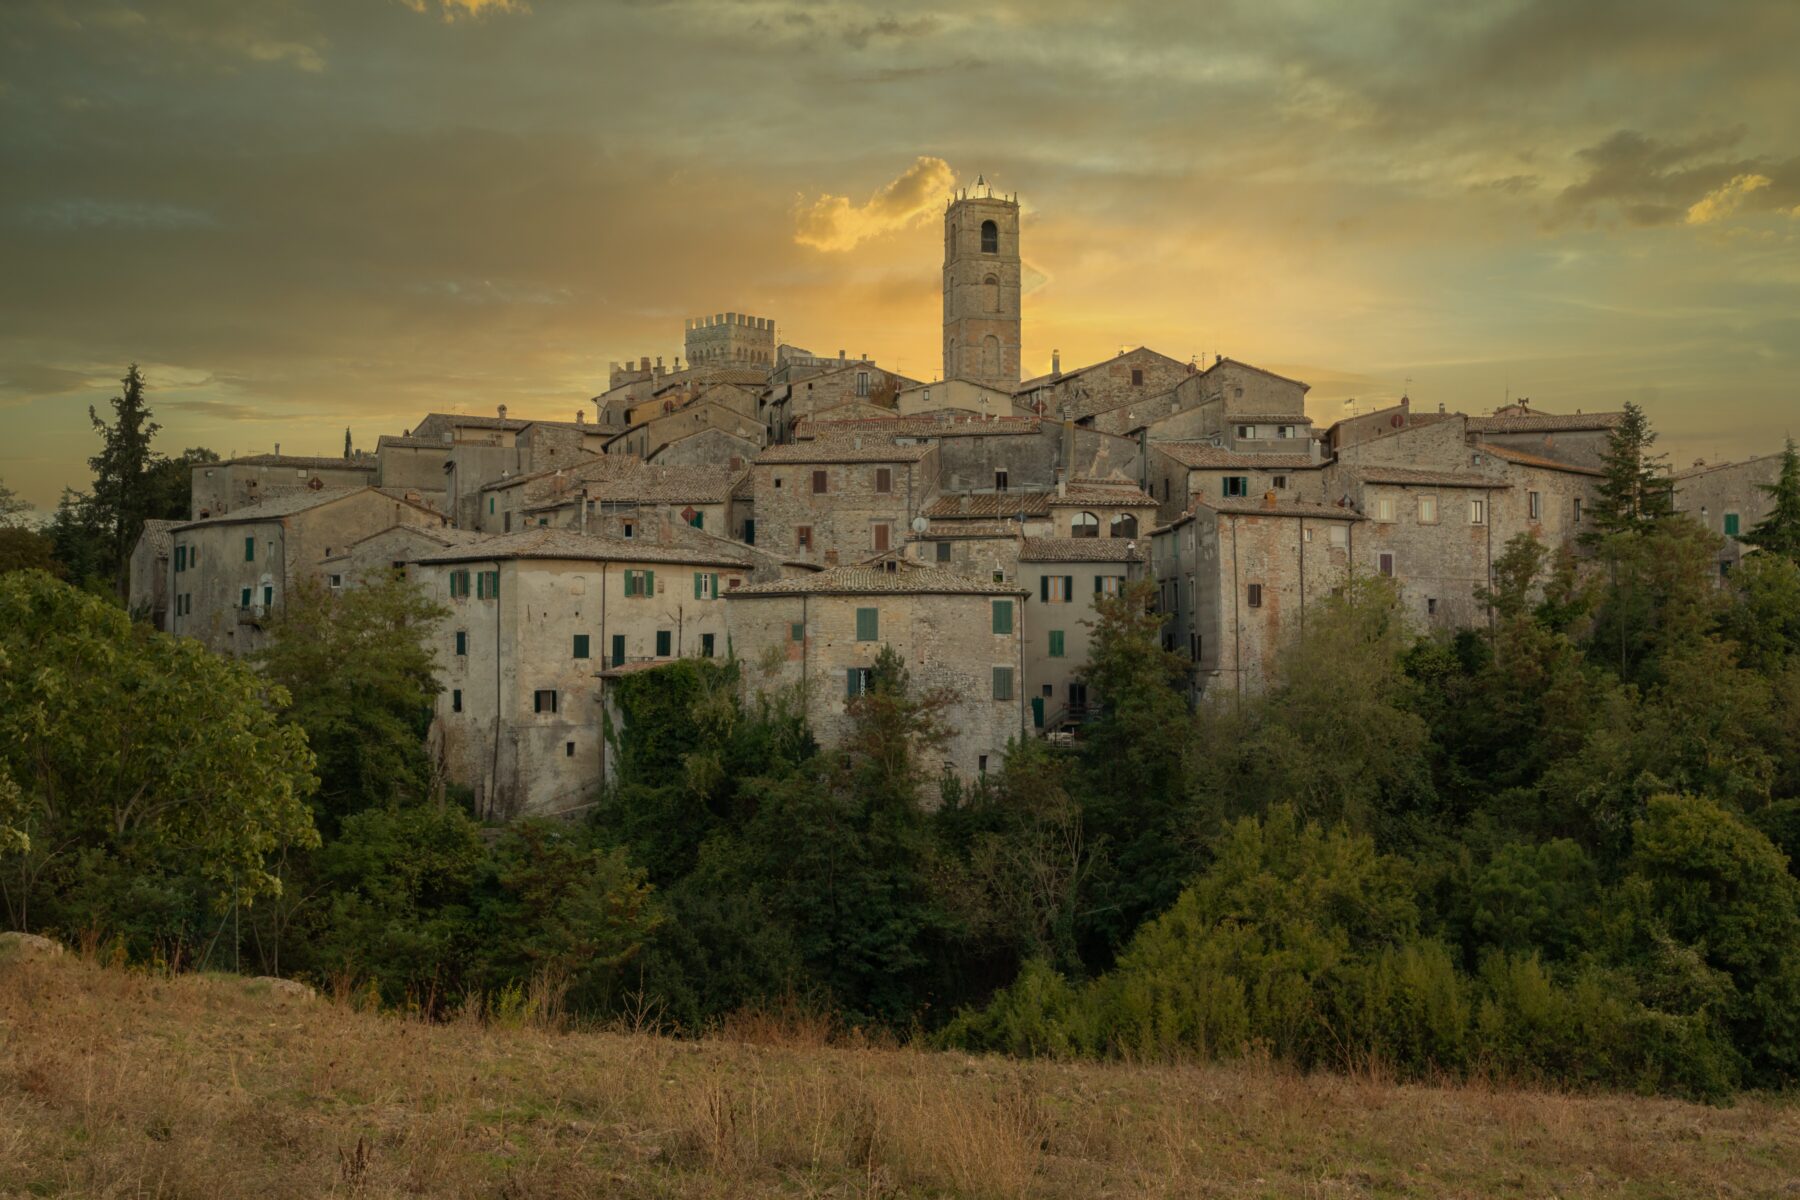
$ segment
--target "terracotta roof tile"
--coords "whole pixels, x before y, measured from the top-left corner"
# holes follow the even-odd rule
[[[726,592],[727,600],[759,597],[810,594],[860,595],[867,594],[962,594],[999,596],[1024,594],[1017,584],[993,583],[934,566],[891,556],[884,559],[829,568],[813,576],[777,580],[748,585]]]
[[[1143,562],[1148,558],[1143,549],[1135,545],[1135,539],[1113,538],[1026,538],[1020,553],[1020,562]]]
[[[924,445],[897,445],[883,437],[874,434],[858,435],[835,435],[767,447],[753,460],[760,465],[823,463],[844,463],[917,462],[931,454],[931,447]]]
[[[1048,517],[1050,510],[1050,492],[998,492],[994,493],[959,493],[941,496],[925,510],[927,518],[944,520],[1022,517]]]
[[[588,561],[653,562],[744,567],[751,562],[747,547],[740,553],[721,539],[708,539],[716,545],[664,544],[653,538],[625,538],[591,534],[565,529],[540,528],[521,532],[488,537],[469,544],[421,556],[414,560],[428,565],[501,559],[542,559]]]
[[[1503,460],[1525,466],[1562,471],[1598,477],[1604,474],[1602,470],[1589,466],[1573,464],[1554,459],[1488,443],[1477,443],[1475,449]]]
[[[1300,470],[1323,466],[1308,454],[1242,453],[1228,451],[1205,442],[1152,442],[1149,447],[1191,469],[1241,469]]]
[[[1471,473],[1436,471],[1376,465],[1359,465],[1352,468],[1358,477],[1367,483],[1408,486],[1425,486],[1501,490],[1509,488],[1510,484],[1504,479]]]
[[[1592,431],[1610,430],[1622,420],[1623,412],[1563,415],[1539,414],[1512,416],[1468,417],[1466,427],[1470,432],[1495,434],[1516,433]]]

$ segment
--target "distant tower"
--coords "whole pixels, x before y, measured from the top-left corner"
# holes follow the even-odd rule
[[[984,180],[978,180],[976,194],[960,195],[947,208],[945,220],[943,376],[947,379],[960,378],[1008,388],[1019,383],[1021,367],[1021,273],[1019,207],[1016,200],[989,195]]]
[[[351,435],[350,429],[347,426],[345,434],[344,453],[344,458],[348,460],[354,457]]]

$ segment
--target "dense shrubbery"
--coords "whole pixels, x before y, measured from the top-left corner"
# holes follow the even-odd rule
[[[220,963],[227,949],[266,970],[348,982],[432,1011],[536,989],[585,1014],[633,1013],[692,1030],[750,1005],[797,1004],[965,1047],[1021,1054],[1225,1057],[1260,1051],[1301,1066],[1491,1076],[1721,1096],[1740,1086],[1789,1086],[1800,1067],[1800,563],[1800,498],[1754,530],[1763,550],[1720,585],[1707,533],[1666,510],[1640,428],[1638,445],[1615,444],[1598,535],[1576,555],[1517,538],[1495,564],[1491,628],[1434,639],[1407,629],[1385,580],[1360,580],[1314,608],[1270,691],[1187,707],[1142,581],[1101,602],[1089,680],[1106,707],[1078,746],[1015,745],[999,771],[968,788],[933,774],[946,697],[914,689],[898,656],[884,652],[840,748],[816,747],[792,697],[742,687],[745,664],[687,660],[613,684],[623,727],[609,731],[617,774],[583,823],[484,829],[442,787],[420,742],[436,687],[422,640],[440,615],[396,581],[296,598],[258,672],[131,626],[118,611],[35,572],[0,578],[0,878],[10,922],[120,939],[129,953]]]

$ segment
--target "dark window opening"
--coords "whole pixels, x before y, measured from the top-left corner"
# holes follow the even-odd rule
[[[1247,606],[1251,608],[1260,608],[1262,603],[1262,584],[1252,583],[1247,586]]]
[[[987,220],[982,223],[980,231],[981,252],[987,254],[995,254],[999,252],[998,243],[998,228],[996,222]]]
[[[534,713],[556,713],[558,709],[557,704],[558,699],[556,690],[546,689],[534,692]]]

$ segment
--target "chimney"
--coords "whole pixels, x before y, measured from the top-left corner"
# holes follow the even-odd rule
[[[274,443],[274,455],[279,457],[281,453],[280,443]]]
[[[650,360],[648,356],[641,356],[639,363],[639,370],[644,373],[648,373],[650,369]]]
[[[1062,469],[1059,468],[1056,473],[1056,481],[1057,493],[1059,497],[1066,497],[1067,493],[1067,480]]]
[[[579,426],[585,425],[585,410],[579,408],[575,415],[575,424]]]
[[[846,353],[844,349],[840,349],[838,355],[839,362],[842,362],[846,360]]]
[[[1438,412],[1443,415],[1446,411],[1444,402],[1440,402],[1438,406]]]
[[[957,497],[957,509],[959,513],[967,511],[968,501],[968,496],[965,494],[959,494]]]
[[[1053,349],[1051,369],[1052,376],[1060,376],[1061,372],[1060,363],[1060,353],[1059,349]]]
[[[1272,510],[1276,508],[1278,504],[1278,494],[1273,490],[1269,490],[1264,493],[1262,500],[1262,508]]]
[[[1214,365],[1216,366],[1222,363],[1223,355],[1215,353],[1214,360]]]
[[[829,548],[824,553],[824,561],[827,566],[833,567],[837,566],[839,560],[837,548]]]
[[[666,514],[662,514],[658,522],[658,542],[666,546],[671,544],[672,538],[670,526]]]
[[[498,415],[499,419],[504,420],[507,418],[507,407],[504,403],[498,406]]]

